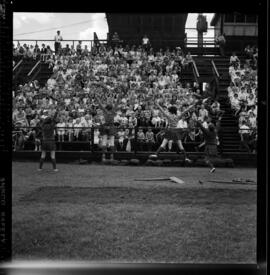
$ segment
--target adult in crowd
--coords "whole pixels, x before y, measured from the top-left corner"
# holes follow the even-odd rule
[[[61,42],[63,39],[61,34],[59,30],[58,29],[57,33],[54,38],[55,44],[54,42],[55,54],[59,54],[59,53],[61,49]]]
[[[54,108],[59,114],[59,119],[68,127],[60,141],[73,140],[89,141],[90,137],[88,127],[101,127],[105,124],[104,113],[97,99],[97,93],[103,106],[116,102],[119,92],[118,85],[125,82],[126,92],[119,103],[113,119],[114,128],[130,129],[123,141],[123,150],[132,150],[135,145],[134,127],[141,127],[146,136],[146,128],[151,127],[154,137],[150,138],[152,134],[148,134],[151,145],[142,148],[157,148],[163,140],[156,137],[158,133],[163,131],[165,127],[169,125],[169,120],[154,103],[156,98],[163,106],[164,110],[168,110],[171,106],[175,107],[178,116],[185,111],[187,107],[192,105],[204,96],[196,86],[191,83],[181,81],[183,53],[179,50],[160,49],[156,53],[152,48],[148,52],[141,46],[120,46],[113,48],[103,44],[99,49],[88,51],[77,51],[72,47],[67,46],[57,55],[50,55],[46,62],[53,70],[53,74],[44,86],[34,85],[30,83],[20,86],[13,92],[14,108],[15,113],[20,106],[25,113],[28,124],[32,110],[39,120],[45,114],[45,109],[50,113]],[[98,149],[101,144],[100,139],[101,133],[95,134],[95,141],[91,145]],[[107,88],[97,90],[92,83],[99,83]],[[208,116],[211,116],[209,101],[204,103],[205,107],[208,111]],[[184,123],[189,123],[192,114],[189,114]],[[193,110],[198,117],[200,108]],[[145,137],[145,144],[148,138]],[[57,132],[62,135],[61,131]]]
[[[219,44],[220,54],[221,56],[225,56],[225,48],[226,42],[225,33],[221,33],[215,38],[215,42],[218,46]]]
[[[150,41],[146,34],[145,34],[143,38],[142,39],[142,45],[144,50],[148,51],[150,48]]]

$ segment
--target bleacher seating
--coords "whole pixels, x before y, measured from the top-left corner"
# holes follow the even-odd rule
[[[14,114],[16,114],[18,107],[22,107],[24,111],[25,123],[19,126],[29,126],[36,129],[39,120],[52,113],[55,108],[59,111],[58,118],[63,118],[64,123],[61,127],[73,127],[72,131],[74,135],[74,125],[78,117],[80,121],[77,127],[81,127],[81,133],[88,127],[98,127],[102,125],[102,114],[95,99],[95,93],[100,95],[105,105],[117,97],[117,86],[125,82],[129,90],[126,97],[121,102],[118,109],[120,118],[115,124],[120,128],[132,127],[137,130],[136,126],[166,127],[166,120],[155,107],[154,101],[158,99],[165,109],[172,105],[176,106],[181,113],[187,106],[204,97],[201,89],[199,94],[196,93],[197,88],[193,87],[194,77],[191,67],[185,65],[185,54],[179,50],[167,50],[163,52],[146,52],[140,47],[127,49],[119,48],[113,49],[102,45],[98,52],[94,51],[68,52],[57,55],[51,54],[45,61],[41,63],[34,77],[39,80],[39,84],[33,85],[31,81],[14,90]],[[229,57],[219,57],[216,49],[213,58],[221,77],[219,81],[219,95],[218,99],[221,107],[225,112],[221,120],[219,131],[222,152],[237,152],[239,144],[238,126],[231,110],[226,91],[230,78],[228,71]],[[57,145],[58,150],[78,150],[92,150],[90,143],[91,139],[86,141],[80,140],[73,142],[69,141],[66,134],[65,139]],[[198,56],[195,60],[201,73],[202,80],[212,72],[205,64],[205,58]],[[196,145],[201,144],[202,139],[194,143],[183,143],[188,151],[195,151]],[[93,85],[94,82],[103,82],[108,88],[107,92],[96,89]],[[38,150],[39,148],[29,141],[25,140],[25,149]],[[155,112],[162,123],[157,126],[152,119]],[[211,112],[211,105],[214,99],[209,99],[206,103],[206,108]],[[34,134],[28,129],[23,133],[27,137]],[[132,113],[134,113],[136,122],[132,123]],[[86,115],[90,115],[90,122],[85,120]],[[198,116],[200,104],[196,110]],[[172,100],[174,94],[177,100]],[[35,116],[38,121],[33,121]],[[133,136],[137,133],[134,129]],[[67,135],[68,129],[64,129]],[[147,150],[145,145],[143,150]],[[156,138],[156,147],[158,142]]]

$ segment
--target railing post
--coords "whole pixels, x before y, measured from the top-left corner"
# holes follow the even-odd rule
[[[134,153],[135,157],[137,153],[137,145],[138,147],[137,142],[137,138],[138,128],[139,127],[135,126],[135,133],[134,144],[135,142],[134,147]]]
[[[91,138],[90,136],[91,142],[91,153],[94,154],[94,127],[91,127]]]

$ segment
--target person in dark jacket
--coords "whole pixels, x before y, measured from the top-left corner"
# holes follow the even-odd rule
[[[56,151],[55,136],[55,127],[57,122],[56,117],[57,119],[57,112],[54,113],[56,114],[52,117],[48,116],[42,121],[40,125],[41,131],[42,140],[41,145],[41,155],[38,172],[39,171],[41,171],[43,166],[44,161],[46,156],[46,152],[50,152],[53,169],[56,173],[58,170],[56,168],[55,149]]]
[[[205,143],[205,160],[206,164],[210,166],[211,169],[210,172],[211,173],[215,172],[215,168],[212,162],[211,163],[211,158],[216,157],[217,157],[218,153],[217,148],[217,134],[215,126],[211,122],[208,126],[208,129],[204,128],[201,122],[197,121],[197,125],[201,130],[203,132]]]

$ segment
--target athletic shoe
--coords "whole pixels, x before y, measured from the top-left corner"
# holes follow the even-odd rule
[[[216,170],[214,166],[210,171],[210,173],[216,172],[214,171]]]
[[[192,162],[189,158],[185,158],[185,162],[191,163]]]
[[[60,171],[57,169],[52,170],[55,172],[56,172]]]
[[[148,157],[150,158],[157,158],[159,157],[155,154],[153,154]]]
[[[39,168],[36,170],[39,171],[39,172],[43,170]]]

